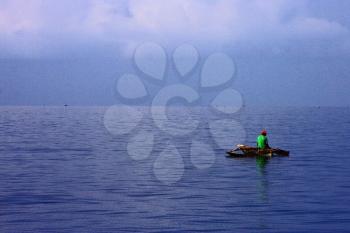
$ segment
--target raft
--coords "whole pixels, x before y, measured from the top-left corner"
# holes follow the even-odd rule
[[[283,150],[279,148],[271,148],[262,150],[258,150],[258,148],[240,144],[236,148],[226,152],[228,157],[255,157],[259,156],[270,157],[283,156],[281,157],[289,156],[289,151]]]

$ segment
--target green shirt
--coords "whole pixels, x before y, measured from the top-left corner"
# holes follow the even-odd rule
[[[259,135],[257,138],[257,145],[258,149],[265,149],[266,145],[268,145],[268,141],[266,136],[262,135]]]

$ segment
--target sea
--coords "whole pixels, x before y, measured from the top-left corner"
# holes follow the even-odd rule
[[[118,116],[124,112],[116,110],[110,119],[107,113],[110,107],[46,106],[27,107],[13,106],[2,106],[0,110],[0,233],[51,232],[295,232],[350,232],[350,107],[275,107],[263,108],[245,107],[233,114],[218,115],[209,108],[179,107],[162,112],[172,124],[165,126],[153,111],[146,107],[135,107],[137,111],[128,111],[129,117]],[[270,146],[290,151],[289,157],[255,158],[228,158],[225,152],[235,147],[236,143],[252,145],[262,129],[267,129]],[[183,129],[185,124],[185,131],[176,131],[177,126]],[[195,142],[198,150],[192,150]]]

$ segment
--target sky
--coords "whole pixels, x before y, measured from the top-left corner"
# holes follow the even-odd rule
[[[0,0],[0,105],[59,105],[67,103],[74,105],[107,105],[115,103],[114,87],[116,79],[124,73],[136,72],[133,63],[133,57],[136,47],[145,42],[153,42],[159,44],[171,55],[175,48],[184,43],[192,45],[198,50],[202,64],[206,57],[215,52],[223,52],[233,58],[237,69],[233,86],[242,94],[246,105],[281,106],[350,106],[350,81],[349,77],[350,65],[350,1],[344,0],[179,0],[60,0]]]

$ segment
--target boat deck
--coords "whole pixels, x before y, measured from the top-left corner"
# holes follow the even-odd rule
[[[244,145],[237,145],[237,148],[226,152],[228,157],[252,157],[263,156],[267,157],[282,156],[289,156],[289,151],[284,150],[277,148],[272,148],[261,150],[260,150],[256,147],[252,147]]]

